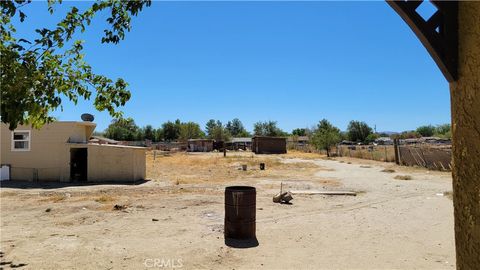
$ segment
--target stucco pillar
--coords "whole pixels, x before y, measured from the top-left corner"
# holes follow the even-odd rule
[[[463,2],[459,3],[459,64],[458,68],[459,76],[457,81],[450,84],[452,119],[453,145],[453,177],[455,228],[457,269],[480,269],[480,2]]]

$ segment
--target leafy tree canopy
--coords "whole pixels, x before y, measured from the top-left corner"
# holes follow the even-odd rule
[[[308,131],[304,128],[297,128],[292,131],[292,135],[297,136],[306,136],[307,132]]]
[[[340,130],[336,127],[331,124],[327,119],[322,119],[313,130],[311,136],[311,142],[317,149],[322,150],[326,150],[328,156],[330,156],[330,148],[335,145],[341,141],[341,137]]]
[[[131,17],[138,15],[143,8],[151,5],[151,0],[128,1],[100,0],[93,2],[89,8],[82,10],[74,6],[68,11],[64,18],[59,21],[56,26],[50,29],[41,27],[35,30],[38,38],[31,40],[17,36],[14,22],[18,20],[23,23],[28,21],[28,15],[22,11],[25,5],[31,4],[31,0],[0,0],[1,18],[0,32],[1,36],[0,54],[1,58],[0,64],[1,106],[1,121],[9,125],[9,129],[15,129],[18,124],[30,124],[37,128],[54,119],[48,114],[61,106],[63,96],[76,103],[81,99],[93,99],[93,103],[98,111],[107,111],[114,117],[120,117],[118,107],[123,106],[130,98],[131,94],[127,88],[128,84],[122,79],[113,80],[105,76],[94,73],[91,66],[84,60],[83,47],[83,41],[76,38],[79,31],[83,33],[97,13],[108,11],[107,22],[101,42],[117,44],[125,37],[125,33],[131,30]],[[48,10],[51,14],[55,13],[55,9],[62,1],[48,0]]]
[[[111,123],[104,132],[104,136],[111,139],[122,141],[130,141],[137,140],[138,134],[139,129],[132,118],[120,118],[116,119],[113,119]]]
[[[254,135],[259,136],[271,136],[276,137],[285,136],[288,134],[277,127],[277,122],[275,121],[266,121],[264,122],[256,122],[254,125]]]
[[[432,125],[423,125],[425,126],[421,126],[416,129],[416,132],[420,134],[424,137],[428,137],[433,136],[436,130],[434,126]]]
[[[236,118],[231,121],[228,121],[226,125],[226,128],[231,136],[236,137],[250,137],[251,135],[244,127],[242,122],[237,118]]]
[[[164,140],[167,141],[173,141],[177,140],[180,136],[180,131],[181,123],[179,119],[178,119],[174,122],[169,121],[162,124],[163,136]]]
[[[204,138],[205,136],[204,132],[203,132],[198,124],[194,122],[188,122],[184,123],[181,123],[180,128],[179,140],[185,141],[189,139],[195,139]]]
[[[349,140],[356,142],[365,142],[368,136],[373,132],[372,128],[364,122],[351,120],[347,128],[347,131]]]
[[[228,129],[218,120],[216,121],[212,119],[207,122],[206,127],[207,134],[209,139],[213,139],[217,141],[227,141],[229,140],[231,136]]]

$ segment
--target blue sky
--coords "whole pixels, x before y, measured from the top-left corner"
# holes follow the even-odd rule
[[[413,129],[422,124],[450,123],[450,112],[448,83],[415,35],[394,11],[384,1],[374,2],[155,2],[132,21],[133,29],[119,45],[100,44],[100,40],[105,24],[106,14],[102,14],[80,38],[85,40],[86,60],[94,67],[94,72],[114,78],[123,77],[130,85],[132,98],[123,109],[126,117],[133,117],[138,125],[152,124],[155,128],[168,120],[196,121],[203,126],[210,119],[218,119],[224,122],[238,117],[250,131],[255,121],[275,120],[286,132],[298,127],[309,127],[325,117],[344,131],[350,120],[363,120],[379,131],[397,131]],[[56,15],[50,16],[44,3],[34,2],[26,9],[27,19],[18,29],[20,34],[33,37],[32,29],[54,24],[64,12],[64,8],[71,5],[88,6],[89,2],[68,2],[58,7]],[[63,112],[53,112],[61,120],[79,120],[80,113],[89,112],[95,115],[98,130],[105,129],[111,120],[109,113],[96,111],[89,100],[76,105],[65,102]]]

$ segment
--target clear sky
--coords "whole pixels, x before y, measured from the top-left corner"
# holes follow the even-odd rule
[[[394,11],[384,1],[372,2],[155,2],[132,20],[133,28],[124,41],[116,45],[100,44],[106,14],[101,15],[80,38],[86,40],[85,48],[86,58],[96,73],[114,78],[123,77],[130,85],[132,98],[123,109],[126,117],[133,117],[138,125],[152,124],[155,128],[168,120],[196,121],[202,126],[211,118],[225,122],[238,117],[250,131],[255,121],[275,120],[286,132],[298,127],[309,127],[325,117],[344,131],[350,120],[362,120],[382,131],[397,131],[413,129],[422,124],[450,123],[450,112],[448,83],[415,35]],[[57,8],[57,15],[50,16],[44,3],[35,2],[26,9],[27,19],[19,29],[19,33],[27,33],[27,37],[33,37],[32,29],[57,22],[64,8]],[[63,112],[52,113],[61,120],[80,120],[81,113],[89,112],[95,115],[98,130],[105,129],[112,119],[107,112],[97,112],[88,100],[77,105],[65,102]],[[80,2],[68,2],[60,6],[78,5],[85,8],[90,3]],[[425,12],[430,12],[430,8],[424,7]]]

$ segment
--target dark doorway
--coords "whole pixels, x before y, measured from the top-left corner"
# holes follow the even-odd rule
[[[87,181],[87,148],[71,148],[70,153],[71,151],[70,158],[70,177],[71,181]]]

